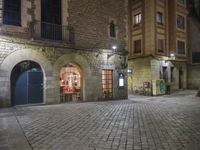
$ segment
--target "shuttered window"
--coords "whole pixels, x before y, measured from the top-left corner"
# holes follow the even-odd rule
[[[134,42],[134,53],[141,53],[141,40],[137,40],[135,41]]]
[[[177,41],[178,54],[183,54],[184,56],[185,52],[185,42],[183,41]]]
[[[158,51],[159,53],[163,53],[164,51],[164,40],[162,39],[158,39]]]
[[[58,24],[60,25],[61,23],[61,0],[42,0],[41,3],[42,3],[41,8],[42,14],[41,19],[42,17],[42,22],[44,22]]]
[[[21,26],[21,0],[4,0],[4,4],[3,19],[3,24],[13,25],[20,26]]]
[[[192,55],[192,63],[196,64],[200,64],[200,52],[193,52]]]

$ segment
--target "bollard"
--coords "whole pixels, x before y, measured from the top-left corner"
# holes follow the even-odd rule
[[[200,97],[200,88],[197,93],[197,97]]]

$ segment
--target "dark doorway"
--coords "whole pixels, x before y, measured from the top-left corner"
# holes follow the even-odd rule
[[[181,66],[179,69],[179,89],[183,89],[183,71]]]
[[[165,82],[166,84],[168,81],[168,72],[167,67],[162,67],[163,75],[163,79]]]
[[[62,33],[61,16],[61,0],[42,0],[41,3],[41,34],[42,38],[46,39],[55,40],[62,40]]]
[[[43,73],[41,69],[40,65],[32,61],[23,61],[15,66],[12,71],[11,76],[11,101],[13,106],[16,105],[33,104],[38,103],[42,103],[43,101]]]

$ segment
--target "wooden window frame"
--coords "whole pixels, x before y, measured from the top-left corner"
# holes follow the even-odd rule
[[[186,42],[182,40],[177,40],[177,51],[178,55],[186,55]],[[184,53],[181,52],[181,54],[179,49],[180,47],[181,49],[181,47],[178,46],[180,46],[179,43],[180,44],[184,44],[182,45],[181,46],[183,46],[182,48],[185,48],[184,49]]]
[[[140,13],[138,13],[134,15],[134,25],[137,26],[141,24],[142,22],[142,14]]]
[[[161,12],[157,12],[156,17],[157,24],[162,25],[164,24],[163,13]],[[160,18],[161,16],[161,22],[160,20],[159,16]]]
[[[133,52],[134,54],[141,54],[142,53],[142,40],[141,39],[138,39],[133,41],[133,47],[134,49],[133,49]],[[137,45],[140,42],[140,46],[139,46],[140,48],[139,48],[140,50],[137,50],[138,49],[138,47],[137,47],[138,45]],[[138,43],[137,42],[138,42]]]
[[[105,69],[103,70],[102,71],[102,93],[103,99],[113,99],[113,70]]]
[[[22,9],[21,5],[22,1],[20,0],[14,4],[13,3],[14,1],[11,2],[7,0],[4,0],[3,5],[4,9],[3,7],[3,24],[9,25],[20,26],[21,26],[21,13]]]

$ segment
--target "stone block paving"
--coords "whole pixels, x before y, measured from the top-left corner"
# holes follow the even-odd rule
[[[158,97],[130,96],[129,100],[102,102],[76,103],[47,106],[17,107],[15,108],[14,112],[21,127],[31,147],[35,150],[200,150],[200,98],[194,96],[194,91],[187,91],[188,95],[184,92],[174,95]]]

